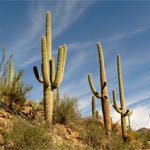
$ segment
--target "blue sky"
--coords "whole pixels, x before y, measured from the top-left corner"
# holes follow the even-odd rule
[[[65,43],[68,44],[68,52],[64,78],[62,83],[60,89],[63,94],[67,94],[73,97],[77,97],[79,100],[79,108],[84,116],[91,115],[91,98],[92,94],[88,84],[87,75],[90,71],[92,74],[95,85],[98,91],[100,90],[99,65],[97,47],[96,45],[98,41],[101,41],[104,53],[109,95],[112,104],[112,95],[111,91],[115,88],[117,91],[117,100],[119,104],[116,58],[117,53],[120,53],[121,57],[125,95],[127,107],[133,110],[133,114],[131,117],[131,123],[134,128],[145,127],[150,127],[149,115],[150,105],[150,62],[149,58],[150,54],[150,2],[113,2],[91,1],[64,1],[34,2],[26,1],[19,2],[0,2],[0,47],[1,49],[5,47],[8,55],[13,53],[14,57],[15,70],[23,69],[25,72],[24,80],[34,87],[28,98],[38,101],[42,98],[42,85],[36,81],[32,69],[35,64],[40,68],[41,60],[40,46],[41,36],[45,34],[45,12],[49,9],[52,13],[52,35],[53,41],[52,45],[53,49],[53,55],[57,58],[57,49],[60,45]],[[111,106],[111,112],[113,120],[117,122],[120,118],[120,115],[115,112]],[[97,108],[101,114],[100,100],[97,100]]]

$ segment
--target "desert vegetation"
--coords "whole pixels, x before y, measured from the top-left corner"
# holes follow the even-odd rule
[[[127,126],[126,120],[133,112],[126,108],[123,85],[122,73],[120,55],[117,55],[117,60],[118,78],[120,98],[121,107],[118,107],[116,99],[116,93],[113,89],[113,96],[114,108],[121,116],[121,122],[112,122],[110,108],[111,110],[110,100],[108,95],[107,84],[104,61],[103,51],[100,41],[97,45],[100,70],[100,83],[101,91],[98,93],[94,86],[91,74],[88,74],[89,85],[91,89],[91,107],[92,109],[91,116],[85,117],[82,116],[78,108],[78,99],[67,95],[62,96],[61,93],[60,85],[63,79],[65,69],[65,65],[67,57],[67,45],[65,44],[58,48],[58,55],[56,71],[55,70],[55,60],[52,54],[51,21],[51,14],[48,10],[46,14],[46,27],[45,36],[42,36],[41,41],[41,58],[42,78],[36,66],[32,67],[36,78],[43,86],[43,99],[39,103],[28,99],[27,94],[32,90],[32,86],[25,83],[22,78],[24,71],[20,70],[16,72],[13,63],[13,55],[10,56],[8,60],[4,59],[7,51],[3,50],[0,66],[1,72],[0,83],[0,149],[9,150],[81,150],[131,150],[150,149],[150,129],[142,129],[137,131],[133,130],[131,126]],[[100,99],[101,103],[103,116],[100,115],[96,107],[96,98]]]

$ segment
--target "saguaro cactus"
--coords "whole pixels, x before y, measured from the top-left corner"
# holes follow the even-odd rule
[[[126,120],[126,116],[130,116],[132,113],[132,111],[128,110],[126,110],[126,106],[125,102],[124,91],[122,79],[122,72],[121,65],[120,56],[118,53],[117,58],[117,64],[118,74],[119,90],[120,98],[121,108],[118,107],[116,100],[116,93],[114,89],[113,92],[113,100],[114,104],[113,106],[116,111],[121,114],[121,120],[122,136],[125,141],[126,140],[127,134],[127,127]]]
[[[62,82],[64,71],[66,58],[67,50],[67,45],[60,46],[59,49],[58,54],[58,58],[56,74],[55,73],[55,61],[53,56],[52,55],[52,50],[51,31],[51,13],[48,11],[46,14],[46,36],[43,36],[41,41],[42,57],[42,70],[43,80],[40,76],[38,72],[38,70],[36,66],[33,67],[33,70],[36,78],[39,82],[43,84],[44,105],[45,114],[45,118],[48,126],[52,123],[53,107],[53,90],[59,87],[60,83]]]
[[[100,118],[99,111],[97,109],[95,112],[96,119],[99,119]]]
[[[92,115],[95,120],[96,117],[96,107],[95,100],[95,96],[92,96]]]
[[[105,71],[104,60],[102,48],[100,43],[97,44],[97,45],[99,57],[100,71],[100,75],[101,89],[101,93],[98,93],[95,88],[93,83],[92,76],[91,74],[88,74],[88,78],[90,86],[91,89],[93,93],[97,98],[101,99],[102,107],[103,117],[106,133],[109,137],[111,134],[111,126],[110,111],[110,101],[108,95],[106,78]]]
[[[131,130],[130,117],[130,115],[128,115],[128,126],[129,132]]]
[[[9,89],[12,88],[13,77],[14,75],[14,69],[12,59],[11,59],[9,63],[9,74],[8,83],[8,87]]]

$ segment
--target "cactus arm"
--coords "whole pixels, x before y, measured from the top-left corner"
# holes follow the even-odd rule
[[[46,38],[44,35],[42,38],[42,42],[41,40],[42,44],[42,60],[43,64],[42,67],[43,76],[43,80],[46,86],[50,86],[49,71],[48,73],[49,64],[47,60],[48,59],[47,56],[47,51],[46,42]]]
[[[101,97],[100,93],[97,92],[95,88],[93,83],[92,76],[91,74],[88,74],[88,79],[91,90],[93,93],[97,98],[101,98]]]
[[[50,77],[51,83],[53,83],[55,79],[55,58],[53,56],[52,59],[50,61]]]
[[[60,84],[62,82],[64,74],[65,66],[66,62],[67,50],[67,45],[65,43],[63,46],[63,57],[62,70],[62,74],[60,80]]]
[[[131,110],[127,109],[127,110],[124,114],[124,116],[130,116],[133,112]]]
[[[113,107],[118,113],[122,113],[122,110],[119,108],[118,107],[116,100],[116,91],[114,90],[112,91],[113,95],[113,100],[114,104]]]
[[[37,80],[41,83],[43,83],[43,80],[39,74],[38,70],[36,66],[33,67],[34,74]]]
[[[47,11],[46,14],[46,36],[47,50],[47,56],[48,62],[52,57],[52,50],[51,49],[52,45],[50,44],[52,44],[51,40],[52,42],[51,37],[51,15],[50,11]]]
[[[59,48],[58,56],[57,69],[54,82],[52,83],[52,87],[55,88],[57,88],[60,84],[61,82],[60,81],[62,73],[63,57],[63,48],[61,45]]]

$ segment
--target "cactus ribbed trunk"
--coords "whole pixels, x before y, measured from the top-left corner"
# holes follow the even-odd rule
[[[52,91],[50,87],[46,87],[45,85],[44,90],[44,96],[45,110],[45,118],[47,122],[47,124],[49,127],[52,121],[53,109],[53,89]]]
[[[111,125],[110,112],[110,101],[108,100],[102,100],[102,105],[103,109],[102,107],[103,113],[103,118],[106,131],[106,134],[110,136],[111,132]]]
[[[127,128],[126,119],[126,115],[125,117],[122,113],[121,116],[121,127],[122,131],[122,135],[125,139],[127,136]]]
[[[107,85],[106,76],[105,69],[104,60],[102,48],[100,43],[97,44],[99,58],[100,70],[100,75],[101,89],[101,93],[98,93],[95,88],[93,82],[91,74],[88,75],[88,79],[89,81],[90,87],[93,93],[97,98],[101,99],[102,107],[103,116],[104,124],[106,132],[106,133],[110,138],[111,132],[111,125],[110,108],[110,101],[108,96]]]

